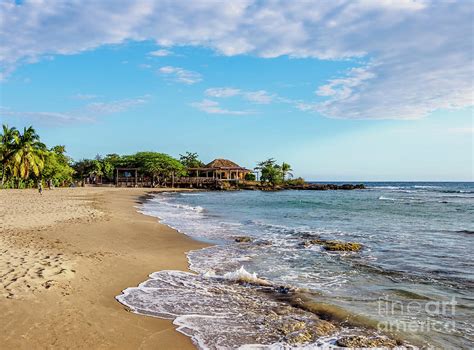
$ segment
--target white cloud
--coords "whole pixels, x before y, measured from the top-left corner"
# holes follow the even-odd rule
[[[49,125],[60,125],[73,123],[78,122],[91,122],[95,120],[93,118],[82,115],[77,115],[73,113],[49,112],[45,112],[41,111],[37,112],[23,112],[15,111],[5,108],[0,108],[0,117],[11,117],[26,120],[37,123],[41,123]]]
[[[85,94],[79,93],[71,97],[75,98],[73,99],[82,100],[89,100],[97,98],[99,96],[92,94]]]
[[[273,101],[273,96],[264,90],[252,91],[246,91],[230,87],[220,87],[216,88],[210,88],[205,90],[205,95],[208,96],[218,98],[224,98],[237,96],[241,96],[248,101],[259,104],[267,104]]]
[[[158,49],[160,50],[156,50],[149,53],[150,56],[161,57],[163,57],[168,56],[172,54],[172,51],[165,49]]]
[[[234,115],[245,115],[253,113],[249,111],[231,110],[221,108],[218,102],[211,100],[205,99],[199,102],[195,102],[191,104],[193,107],[198,109],[206,113],[211,114]]]
[[[167,75],[172,77],[174,81],[190,85],[200,82],[202,79],[201,75],[197,72],[189,71],[179,67],[165,66],[158,69],[161,74]]]
[[[224,87],[222,88],[210,88],[205,90],[205,95],[218,98],[229,97],[235,96],[240,94],[242,92],[238,89],[229,87]]]
[[[134,106],[145,104],[148,100],[149,96],[145,95],[146,96],[134,98],[118,100],[107,102],[97,102],[91,103],[86,106],[86,109],[91,112],[99,114],[110,114],[122,112],[127,110]]]
[[[20,4],[10,1],[0,1],[0,58],[3,68],[2,76],[7,76],[18,66],[53,54],[69,55],[96,48],[105,44],[118,44],[131,40],[153,40],[161,46],[191,45],[208,47],[223,55],[247,54],[262,57],[289,56],[336,60],[356,58],[371,63],[361,68],[370,78],[362,79],[352,70],[323,84],[317,90],[324,102],[312,101],[307,103],[316,105],[316,110],[331,117],[346,118],[419,118],[439,108],[458,108],[472,105],[473,76],[474,72],[472,21],[474,10],[471,1],[399,0],[339,0],[315,2],[275,0],[262,1],[248,0],[229,2],[216,0],[198,1],[173,1],[119,0],[112,2],[108,1],[66,2],[24,1]],[[181,78],[189,84],[196,79]]]
[[[243,94],[244,98],[248,100],[249,101],[260,104],[268,104],[272,101],[273,97],[263,90],[258,90],[260,91],[256,91],[244,92]]]
[[[36,111],[15,111],[5,107],[0,107],[0,117],[12,117],[42,124],[54,125],[58,125],[82,122],[95,122],[99,117],[127,111],[133,107],[147,103],[149,98],[149,94],[144,96],[135,98],[118,100],[107,102],[91,102],[76,110],[64,112]]]

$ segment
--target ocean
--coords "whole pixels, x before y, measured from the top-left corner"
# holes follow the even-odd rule
[[[195,239],[212,244],[209,248],[187,252],[191,273],[179,271],[156,271],[139,286],[126,289],[117,299],[136,313],[170,319],[202,349],[248,348],[252,349],[329,348],[341,345],[341,339],[357,336],[374,337],[386,335],[408,348],[425,347],[461,349],[474,348],[474,183],[378,183],[365,183],[368,189],[348,191],[285,191],[273,192],[251,191],[167,193],[153,195],[138,210]],[[359,252],[341,252],[327,251],[319,244],[307,244],[312,239],[358,242],[363,245]],[[335,327],[321,330],[321,319],[331,322]],[[248,237],[247,242],[236,242],[236,237]]]

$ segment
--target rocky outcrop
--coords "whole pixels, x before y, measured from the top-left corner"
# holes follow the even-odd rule
[[[272,186],[258,182],[252,181],[254,182],[242,182],[238,185],[240,189],[249,190],[275,191],[284,190],[313,190],[317,191],[336,190],[351,190],[364,189],[366,188],[364,184],[324,184],[314,183],[292,184],[291,183]]]
[[[329,184],[309,183],[304,183],[306,184],[298,185],[284,185],[285,189],[309,190],[318,190],[322,191],[327,190],[346,190],[365,189],[365,185],[363,184]]]
[[[248,243],[252,241],[252,239],[250,237],[246,236],[240,236],[235,238],[235,242],[240,243]]]
[[[347,336],[341,338],[337,340],[336,345],[343,347],[350,348],[393,348],[398,345],[396,341],[386,337],[382,337],[352,336]]]
[[[306,247],[317,244],[323,246],[324,249],[328,251],[358,251],[362,249],[362,244],[355,242],[347,242],[335,240],[329,240],[314,239],[303,242],[303,245]]]
[[[299,345],[314,341],[320,337],[325,336],[335,331],[336,327],[332,324],[324,320],[319,320],[313,323],[309,323],[302,321],[295,321],[293,322],[289,322],[281,324],[282,325],[276,329],[284,336],[284,338],[287,342],[292,345]]]

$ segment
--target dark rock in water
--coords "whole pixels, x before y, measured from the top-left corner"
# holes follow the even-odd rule
[[[338,346],[350,348],[379,348],[381,347],[392,348],[397,346],[397,342],[391,339],[384,337],[351,336],[350,336],[346,336],[337,340],[336,345]]]
[[[332,190],[349,190],[364,189],[366,188],[364,184],[344,184],[340,185],[336,184],[329,184],[307,183],[292,183],[290,182],[281,184],[281,185],[272,186],[268,184],[264,184],[257,182],[243,182],[238,184],[238,188],[248,190],[274,191],[285,190],[315,190],[319,191]]]
[[[290,292],[290,288],[284,286],[280,286],[276,288],[276,292],[283,294],[288,294]]]
[[[304,233],[300,236],[303,238],[313,238],[318,237],[318,235],[311,233]]]
[[[255,243],[259,246],[264,246],[271,245],[272,243],[271,241],[265,240],[260,240]]]
[[[460,230],[456,232],[460,233],[469,234],[474,234],[474,231],[470,230]]]
[[[245,236],[235,237],[235,242],[242,243],[247,243],[252,241],[253,240],[249,237]]]
[[[362,249],[362,244],[355,242],[348,242],[333,240],[328,240],[315,239],[303,242],[304,247],[308,247],[315,244],[322,245],[325,250],[332,251],[358,251]]]
[[[328,250],[329,251],[359,251],[362,247],[361,243],[352,242],[332,241],[328,241],[323,244],[324,249]]]

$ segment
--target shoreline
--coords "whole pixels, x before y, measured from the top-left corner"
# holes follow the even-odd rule
[[[26,229],[0,228],[0,237],[15,236],[28,237],[34,249],[41,242],[47,242],[46,248],[38,248],[35,256],[46,255],[53,251],[61,251],[62,260],[59,267],[70,272],[67,276],[49,277],[50,284],[41,284],[33,292],[27,288],[15,290],[13,297],[0,299],[2,331],[0,341],[5,347],[24,349],[55,347],[64,348],[167,348],[196,349],[191,339],[177,331],[173,321],[131,313],[114,298],[126,288],[136,286],[148,278],[153,271],[170,270],[189,271],[185,252],[207,246],[159,222],[156,218],[139,213],[135,207],[153,193],[162,191],[143,189],[89,189],[82,199],[101,214],[89,222],[83,218],[53,224],[46,227],[30,227]],[[52,197],[64,191],[70,196],[76,196],[81,190],[56,189],[52,191],[45,191],[44,196]],[[32,195],[32,191],[23,190],[17,196]],[[1,206],[8,206],[8,199],[0,197]],[[40,277],[31,278],[23,277],[30,285]],[[18,245],[17,250],[20,255],[22,246]],[[30,211],[28,216],[35,216]]]

